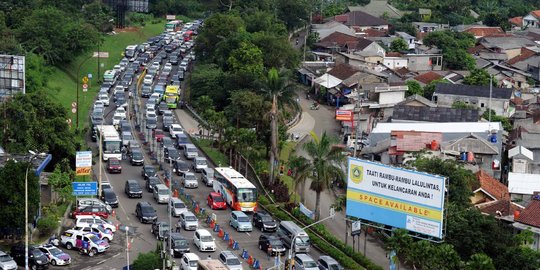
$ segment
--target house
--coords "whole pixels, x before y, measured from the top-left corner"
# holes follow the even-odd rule
[[[346,14],[347,20],[344,24],[350,27],[356,27],[357,30],[363,31],[369,29],[375,29],[379,30],[388,31],[389,25],[387,21],[383,19],[373,16],[363,11],[357,10],[343,14],[334,16],[337,19],[343,19]],[[343,17],[337,17],[342,15]]]
[[[481,112],[485,111],[490,105],[497,115],[507,115],[509,111],[510,99],[513,93],[513,89],[503,88],[494,88],[490,91],[490,86],[476,86],[456,84],[451,84],[437,83],[433,97],[433,101],[440,106],[452,107],[452,106],[457,100],[473,106],[481,110]]]
[[[376,42],[373,41],[368,39],[362,38],[358,38],[354,41],[350,41],[346,43],[345,47],[349,53],[357,53],[362,52],[368,55],[374,55],[378,56],[383,57],[385,53],[386,52],[384,48]]]
[[[403,57],[401,53],[391,52],[390,53],[386,53],[386,54],[383,60],[383,65],[390,69],[395,69],[406,68],[408,64],[408,59],[404,57]]]
[[[356,36],[343,33],[339,32],[335,32],[322,39],[318,42],[314,44],[318,51],[334,54],[343,50],[346,46],[348,42],[354,42],[358,40]]]
[[[410,122],[434,122],[438,123],[451,122],[474,122],[479,120],[479,112],[475,109],[459,109],[443,107],[414,106],[408,105],[403,105],[399,104],[394,107],[391,122],[399,123]]]
[[[500,35],[505,33],[501,27],[497,27],[479,26],[470,26],[463,30],[463,31],[471,34],[477,39],[488,36]]]
[[[473,195],[471,198],[471,204],[476,205],[488,202],[499,201],[510,201],[510,195],[507,187],[502,183],[483,170],[479,170],[475,175],[479,183],[479,187],[473,188]]]
[[[534,153],[525,147],[521,146],[516,146],[508,151],[508,157],[511,161],[511,166],[510,171],[516,173],[531,173],[531,164],[534,160]]]
[[[508,186],[512,201],[518,201],[518,203],[522,205],[526,205],[532,198],[535,193],[540,191],[540,174],[520,173],[508,172]]]
[[[323,24],[312,24],[313,31],[318,33],[319,37],[319,39],[323,39],[335,32],[339,32],[347,35],[354,36],[355,36],[355,31],[344,24],[336,21],[330,21]]]
[[[350,11],[362,11],[373,16],[381,18],[387,17],[386,18],[398,19],[403,16],[403,12],[399,10],[390,4],[389,4],[387,0],[371,0],[367,5],[363,6],[349,6],[348,9]]]
[[[419,82],[421,86],[423,86],[427,85],[436,80],[442,79],[443,77],[443,76],[437,73],[432,71],[428,71],[428,72],[423,73],[413,78],[415,81]]]
[[[540,10],[535,10],[530,12],[528,12],[530,13],[523,17],[522,21],[523,27],[529,28],[527,27],[534,28],[540,28],[539,20],[540,18]]]
[[[398,32],[400,31],[396,32],[396,36],[400,37],[407,42],[409,51],[410,50],[414,50],[415,48],[416,38],[413,36],[412,36],[405,32]]]
[[[341,52],[335,55],[335,61],[336,65],[343,64],[348,64],[354,67],[359,68],[372,69],[376,69],[379,64],[380,66],[381,57],[377,55],[370,55],[355,53],[351,53]]]
[[[509,200],[495,200],[497,201],[492,201],[475,205],[482,213],[493,216],[500,220],[513,223],[514,221],[514,214],[517,212],[521,212],[525,207],[518,204]]]
[[[408,59],[407,68],[412,71],[418,72],[422,71],[437,70],[442,70],[443,58],[442,54],[408,54],[404,56]]]
[[[517,213],[514,220],[513,227],[519,230],[528,230],[533,232],[533,241],[529,247],[536,251],[540,250],[540,198],[537,194],[530,202],[522,211]]]
[[[469,163],[476,165],[480,169],[490,172],[490,174],[500,178],[500,168],[502,144],[500,141],[500,137],[493,139],[494,133],[488,129],[482,133],[471,133],[455,140],[445,141],[441,142],[441,149],[447,151],[453,151],[461,154],[461,158]]]
[[[524,37],[509,36],[495,37],[491,37],[487,36],[479,39],[479,44],[483,45],[485,48],[497,53],[503,53],[507,55],[507,59],[510,59],[520,54],[522,47],[526,47],[531,46],[535,47],[536,45],[534,42]]]
[[[523,89],[527,89],[531,87],[529,79],[534,76],[531,73],[509,66],[501,64],[495,64],[485,70],[494,77],[494,81],[495,79],[501,87]],[[528,60],[533,60],[534,58],[530,59],[514,65],[522,66],[520,67],[525,68],[525,64],[532,63]],[[530,70],[531,66],[527,65],[526,68]]]
[[[395,105],[397,106],[420,107],[432,108],[437,107],[437,105],[431,101],[418,94],[414,94],[405,98],[405,100],[397,104]]]
[[[412,23],[418,33],[427,33],[437,31],[441,31],[449,29],[449,25],[448,24],[444,24],[425,22],[414,22]]]
[[[508,21],[510,24],[513,30],[519,30],[523,28],[523,17],[521,16],[517,16],[519,17],[515,17],[508,19]]]

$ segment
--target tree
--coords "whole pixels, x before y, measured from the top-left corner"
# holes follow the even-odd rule
[[[291,31],[309,23],[309,17],[310,3],[306,0],[288,1],[290,0],[277,0],[276,9],[277,17],[283,21],[287,28],[287,30]]]
[[[444,60],[446,67],[450,69],[461,70],[467,69],[470,70],[474,69],[476,61],[466,50],[462,49],[446,49],[448,50],[443,50],[443,54]]]
[[[68,172],[63,172],[60,167],[60,162],[55,168],[52,174],[48,178],[48,183],[52,188],[56,192],[57,192],[62,200],[66,201],[73,198],[72,191],[72,175]],[[69,162],[68,160],[64,160],[61,162]]]
[[[310,162],[306,158],[301,156],[297,156],[293,154],[290,156],[288,165],[290,169],[291,167],[293,180],[292,184],[293,186],[291,194],[298,192],[298,188],[300,187],[299,195],[303,203],[305,200],[304,192],[305,190],[304,185],[307,179],[312,173]]]
[[[417,95],[423,96],[424,95],[424,91],[420,84],[416,81],[412,80],[410,80],[406,82],[408,89],[406,93],[406,96]]]
[[[466,49],[473,47],[476,41],[473,35],[465,32],[445,31],[437,31],[427,34],[423,41],[425,45],[432,46],[436,46],[443,51],[443,58],[447,67],[451,69],[473,69],[475,65],[475,60],[471,55],[467,53]]]
[[[274,184],[275,168],[278,164],[278,159],[279,155],[278,150],[278,125],[280,113],[281,112],[277,110],[287,104],[295,104],[295,101],[293,97],[294,93],[294,87],[290,82],[285,72],[279,73],[277,69],[273,68],[269,70],[269,71],[262,87],[261,92],[265,95],[267,99],[271,100],[271,106],[269,114],[270,118],[270,126],[271,136],[270,147],[271,145],[270,154],[270,185]]]
[[[427,85],[425,85],[423,91],[424,91],[423,96],[428,99],[431,100],[437,84],[440,83],[448,83],[450,82],[443,78],[439,79],[438,79],[431,82]]]
[[[288,40],[288,36],[280,36],[262,32],[252,33],[252,42],[261,50],[263,57],[263,61],[265,68],[271,68],[273,67],[279,69],[284,67],[288,69],[292,69],[298,66],[300,59],[300,55],[297,49],[294,48]]]
[[[476,69],[476,68],[472,70],[471,71],[470,75],[466,76],[464,79],[463,83],[468,85],[489,86],[491,77],[489,73],[485,70],[483,69]],[[493,86],[496,86],[496,80],[493,80]]]
[[[111,21],[112,18],[111,9],[109,5],[104,4],[100,1],[94,1],[94,2],[87,4],[83,6],[83,14],[85,19],[87,23],[91,24],[97,29],[102,32],[108,32],[113,30],[114,25]]]
[[[208,59],[209,61],[213,61],[221,56],[217,54],[216,49],[222,41],[245,29],[245,25],[243,20],[239,16],[232,13],[225,14],[221,13],[215,13],[205,20],[204,26],[198,35],[195,50],[198,55],[204,55],[204,59]]]
[[[468,104],[463,101],[458,101],[460,100],[456,101],[452,104],[452,108],[459,109],[475,109],[476,107],[474,105]]]
[[[196,100],[200,97],[205,95],[209,97],[213,100],[214,104],[217,104],[218,109],[225,107],[228,103],[228,92],[225,88],[223,82],[227,80],[226,75],[216,64],[206,64],[202,65],[199,65],[194,71],[191,77],[191,85],[197,85],[197,91],[192,91],[190,92],[192,100]]]
[[[502,125],[505,131],[510,132],[512,131],[513,127],[508,118],[503,116],[496,115],[495,111],[492,111],[494,110],[488,108],[482,115],[482,118],[486,120],[490,120],[491,119],[492,122],[501,122]],[[490,114],[491,114],[491,118],[490,119]]]
[[[162,265],[162,260],[157,252],[149,252],[147,253],[140,253],[134,261],[133,264],[133,270],[141,270],[156,269],[160,269]]]
[[[491,258],[485,254],[481,253],[477,253],[479,254],[473,254],[470,259],[465,265],[465,270],[494,270],[496,269]]]
[[[345,157],[342,153],[342,149],[338,147],[334,147],[338,141],[335,137],[329,137],[325,131],[320,139],[315,133],[311,133],[312,140],[304,145],[303,146],[309,157],[311,165],[308,171],[312,171],[314,175],[311,180],[310,189],[316,192],[315,220],[319,220],[320,216],[320,194],[329,187],[331,182],[336,179],[343,181],[344,177],[344,173],[341,166],[345,159]]]
[[[391,237],[387,238],[384,246],[387,251],[395,251],[397,256],[403,259],[407,258],[409,252],[411,248],[413,241],[412,237],[409,235],[407,230],[403,229],[397,229],[392,232]]]
[[[247,74],[253,77],[257,78],[261,76],[263,72],[264,68],[263,61],[263,55],[261,50],[256,46],[250,42],[242,42],[238,48],[232,51],[230,55],[227,60],[227,63],[231,71],[236,73]]]
[[[38,177],[34,174],[33,170],[28,162],[17,162],[13,160],[8,160],[4,167],[0,169],[0,184],[2,187],[0,190],[0,195],[3,201],[2,206],[2,211],[0,211],[0,228],[4,228],[10,230],[15,234],[24,234],[25,222],[25,217],[23,213],[25,212],[25,178],[27,169],[29,169],[28,174],[28,197],[29,215],[28,217],[31,222],[36,215],[40,201],[39,181]]]
[[[409,50],[407,42],[402,38],[396,38],[391,42],[390,49],[393,52],[400,52],[407,51]]]
[[[230,122],[235,124],[236,128],[244,127],[242,128],[250,128],[255,127],[256,129],[261,128],[262,122],[261,114],[262,116],[266,109],[264,100],[262,96],[257,94],[252,91],[246,90],[233,91],[230,98],[230,104],[225,108],[225,112]]]

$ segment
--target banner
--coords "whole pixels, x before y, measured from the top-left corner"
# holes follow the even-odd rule
[[[308,218],[312,219],[314,218],[314,214],[313,211],[310,210],[301,203],[300,202],[299,206],[301,213],[302,213],[308,217]]]
[[[90,151],[79,151],[77,152],[76,153],[76,175],[90,175],[92,164],[92,152]]]
[[[354,118],[353,112],[348,110],[336,110],[336,120],[341,121],[352,121],[354,120],[353,116]]]

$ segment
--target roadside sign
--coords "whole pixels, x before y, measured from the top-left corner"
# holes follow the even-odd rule
[[[86,76],[82,78],[82,82],[83,84],[87,84],[89,80],[90,79]]]
[[[109,58],[109,52],[103,52],[99,51],[101,52],[93,52],[93,57],[96,58]]]
[[[90,73],[86,76],[90,79],[94,78],[92,77],[94,76]]]
[[[166,15],[166,20],[176,20],[176,15]]]
[[[352,236],[359,235],[361,232],[361,221],[356,221],[352,223],[352,230],[351,234]]]
[[[90,175],[91,168],[92,164],[92,152],[90,151],[77,151],[76,154],[76,175]]]
[[[85,82],[82,86],[83,89],[87,89],[88,88],[88,84],[86,83]]]
[[[80,196],[97,195],[97,182],[72,182],[72,186],[73,190],[72,195],[76,196]]]
[[[77,103],[76,102],[72,102],[71,104],[72,108],[76,108],[77,107]]]
[[[72,113],[76,113],[77,112],[77,108],[75,107],[74,106],[71,110]]]
[[[353,112],[348,110],[336,110],[335,116],[336,114],[336,120],[341,121],[352,121],[353,119]]]

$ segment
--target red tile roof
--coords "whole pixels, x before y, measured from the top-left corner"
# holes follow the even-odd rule
[[[401,53],[397,52],[387,52],[386,55],[386,57],[401,57],[402,55]]]
[[[424,73],[413,78],[416,80],[425,84],[428,84],[435,80],[442,78],[444,77],[432,71],[430,71],[425,73]]]
[[[530,57],[534,56],[536,53],[533,51],[522,46],[520,54],[512,58],[507,61],[508,64],[512,65],[516,63],[520,62],[529,58]]]
[[[539,17],[540,19],[540,10],[533,10],[535,11],[531,11],[530,14],[534,16],[534,17],[538,19]]]
[[[334,16],[334,20],[338,22],[345,23],[346,23],[349,17],[349,13],[345,13],[347,14],[338,15]]]
[[[533,199],[527,206],[526,208],[522,210],[518,217],[515,220],[515,221],[528,225],[540,228],[540,201],[536,199]]]
[[[336,66],[328,72],[327,73],[339,79],[344,80],[350,77],[356,73],[360,71],[359,70],[348,64],[341,64]]]
[[[511,18],[508,20],[510,24],[518,26],[522,26],[523,24],[523,17],[520,16],[518,17]]]
[[[475,37],[479,37],[490,36],[498,34],[504,34],[505,32],[499,27],[494,27],[478,26],[474,26],[465,30],[464,32],[470,33],[474,35]]]
[[[349,42],[357,42],[358,38],[354,36],[349,35],[339,32],[335,32],[320,40],[316,45],[323,47],[329,47],[338,46],[342,47],[346,45],[348,41]]]
[[[513,215],[516,210],[520,210],[519,211],[523,210],[523,207],[508,200],[499,200],[501,201],[496,201],[488,203],[477,205],[477,206],[481,212],[495,216],[499,215],[500,212],[500,216],[508,216]]]
[[[364,33],[366,37],[384,37],[388,35],[387,31],[374,29],[373,29],[370,28],[363,31],[360,31]]]
[[[510,198],[508,187],[488,174],[488,173],[483,170],[479,170],[476,174],[480,184],[480,188],[481,188],[490,195],[494,197],[498,200],[509,200]]]
[[[468,48],[467,51],[469,54],[474,54],[486,49],[486,47],[484,45],[480,44],[476,46],[471,48]]]

